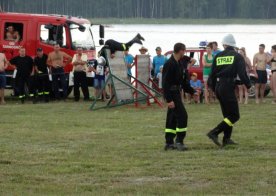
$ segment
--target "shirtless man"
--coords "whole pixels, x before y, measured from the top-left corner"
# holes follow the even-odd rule
[[[63,92],[63,99],[65,100],[67,96],[67,87],[65,75],[64,71],[64,67],[69,63],[71,63],[72,59],[72,57],[64,52],[60,51],[60,47],[59,44],[55,44],[54,47],[54,51],[50,53],[49,52],[47,63],[50,66],[52,75],[53,88],[55,96],[55,97],[58,101],[60,99],[59,86],[59,79],[60,81],[62,86]]]
[[[7,59],[6,58],[5,54],[1,53],[0,54],[0,105],[1,105],[5,104],[4,95],[4,91],[6,84],[6,80],[5,69],[8,67],[9,63]]]
[[[269,58],[267,54],[265,52],[265,46],[264,44],[260,44],[259,47],[259,52],[256,54],[255,55],[253,61],[253,69],[256,74],[257,80],[255,86],[255,91],[256,103],[259,104],[260,102],[264,102],[264,94],[266,86],[267,80],[266,64],[269,62]]]
[[[20,41],[20,37],[21,38],[18,31],[15,31],[13,26],[10,26],[7,28],[6,39],[10,39],[8,40],[13,41],[17,42]]]

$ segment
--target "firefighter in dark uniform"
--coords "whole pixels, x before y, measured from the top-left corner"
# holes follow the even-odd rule
[[[231,138],[233,128],[234,124],[238,121],[240,117],[238,104],[237,99],[235,93],[235,77],[239,76],[243,84],[245,84],[248,89],[251,87],[250,81],[248,77],[246,72],[246,68],[244,58],[240,54],[235,51],[236,42],[232,34],[228,34],[230,35],[225,36],[222,42],[223,46],[225,50],[217,55],[214,60],[209,80],[209,84],[215,92],[220,104],[224,119],[221,123],[207,134],[207,135],[216,145],[221,146],[221,144],[218,139],[218,135],[224,131],[224,135],[222,143],[223,147],[227,145],[233,145],[237,144]]]
[[[141,42],[146,40],[138,33],[132,40],[126,43],[121,43],[116,41],[112,39],[108,40],[105,43],[105,47],[104,45],[103,49],[110,49],[111,53],[111,58],[114,58],[115,56],[115,52],[118,51],[125,51],[129,50],[129,49],[132,45],[136,43],[142,45],[143,43]]]
[[[33,100],[34,98],[34,85],[31,81],[34,72],[33,67],[33,59],[29,56],[26,55],[26,49],[24,48],[20,48],[19,51],[19,56],[17,56],[11,59],[10,62],[11,64],[15,66],[17,71],[16,74],[16,83],[18,87],[19,98],[22,104],[23,104],[26,98],[25,86],[28,86],[29,91],[29,95]]]
[[[182,102],[181,93],[182,87],[185,90],[187,83],[184,78],[185,73],[183,69],[185,67],[179,62],[184,55],[186,49],[185,45],[181,43],[177,43],[174,47],[174,52],[170,59],[166,62],[163,68],[163,78],[162,82],[164,93],[164,97],[168,105],[167,117],[166,121],[165,138],[166,142],[164,150],[172,150],[176,149],[180,151],[184,151],[188,149],[187,148],[184,143],[184,140],[186,136],[188,115],[186,111]],[[177,140],[174,142],[175,135]]]
[[[48,70],[47,61],[48,57],[47,55],[43,53],[43,49],[42,48],[38,48],[37,51],[37,55],[34,60],[34,64],[36,73],[37,73],[36,78],[36,83],[37,81],[36,87],[38,92],[37,92],[39,100],[40,101],[49,102],[50,88],[50,84]]]

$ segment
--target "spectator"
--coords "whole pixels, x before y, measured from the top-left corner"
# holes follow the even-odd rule
[[[93,67],[91,67],[91,70],[95,72],[94,84],[95,92],[95,96],[96,98],[100,97],[101,90],[102,92],[103,97],[102,98],[104,102],[106,98],[106,92],[104,88],[105,88],[105,76],[107,73],[107,68],[106,61],[103,57],[99,57],[96,62],[95,62]]]
[[[212,46],[213,50],[212,54],[213,52],[213,56],[215,56],[221,52],[222,51],[218,49],[218,43],[216,41],[212,42],[212,44],[213,48]]]
[[[245,98],[244,104],[248,104],[248,99],[249,95],[247,87],[242,83],[238,76],[237,77],[237,82],[239,93],[239,102],[240,104],[243,103],[243,98]],[[252,69],[252,64],[249,58],[247,57],[245,48],[243,47],[241,48],[240,48],[238,52],[242,55],[245,61],[246,65],[246,70],[248,77],[250,77],[250,73]]]
[[[13,36],[9,31],[8,33],[7,31],[5,40],[8,41],[15,41],[14,37]]]
[[[271,50],[272,56],[270,59],[271,69],[272,74],[271,79],[271,88],[273,93],[274,99],[272,102],[272,104],[276,104],[276,45],[273,45]]]
[[[212,54],[212,50],[213,44],[211,43],[209,43],[206,48],[207,54],[204,55],[203,60],[203,67],[204,65],[203,72],[204,90],[205,103],[208,104],[210,103],[210,98],[213,97],[214,97],[214,95],[211,89],[209,88],[208,83],[208,79],[211,71],[211,67],[213,63],[214,59],[214,55]]]
[[[127,68],[127,73],[129,80],[130,81],[131,81],[132,71],[131,73],[132,68],[134,65],[134,58],[130,53],[129,55],[129,50],[125,50],[127,51],[124,51],[125,57],[124,55],[124,60],[126,64]]]
[[[199,103],[200,101],[200,97],[202,89],[202,85],[200,80],[198,80],[197,75],[197,73],[192,73],[190,83],[191,87],[195,90],[195,92],[193,96],[194,101],[195,103]]]
[[[16,75],[16,79],[18,86],[19,94],[19,98],[22,104],[25,102],[26,94],[25,90],[25,86],[26,84],[29,88],[30,95],[29,93],[29,95],[33,100],[34,101],[34,84],[30,82],[31,77],[30,76],[34,74],[34,64],[33,59],[29,56],[26,55],[26,49],[24,48],[20,48],[19,51],[19,56],[17,56],[11,59],[10,63],[16,67],[17,71]]]
[[[148,51],[148,49],[143,46],[139,49],[140,54],[142,55],[146,55],[146,54]]]
[[[80,97],[80,92],[79,88],[81,87],[85,101],[89,100],[89,93],[86,75],[87,69],[87,62],[88,58],[86,54],[84,53],[83,52],[82,48],[78,48],[77,50],[77,54],[75,54],[72,61],[73,62],[74,70],[73,68],[74,74],[74,97],[75,101],[79,101]]]
[[[54,47],[54,51],[50,53],[49,54],[47,62],[48,65],[51,66],[52,80],[53,84],[53,88],[56,100],[60,100],[59,83],[60,82],[61,82],[61,86],[63,90],[63,100],[66,100],[67,96],[67,86],[64,69],[65,66],[72,61],[72,57],[66,53],[61,51],[60,52],[60,48],[59,44],[55,44]]]
[[[12,41],[18,42],[19,40],[20,42],[21,37],[18,31],[15,31],[13,26],[8,26],[6,34],[6,40],[9,39]]]
[[[9,64],[9,63],[4,53],[0,53],[0,105],[4,105],[5,103],[5,99],[4,99],[5,97],[4,90],[6,86],[6,80],[5,69],[7,69],[7,68]]]
[[[153,59],[153,64],[152,62],[154,73],[154,74],[155,79],[157,75],[160,71],[160,67],[164,65],[167,60],[167,57],[163,55],[162,56],[162,51],[161,47],[157,47],[156,50],[156,54],[157,54]]]
[[[160,68],[160,72],[157,74],[158,84],[160,85],[158,85],[160,90],[161,90],[162,93],[162,78],[163,66],[161,66]]]
[[[265,46],[264,44],[260,44],[259,47],[259,52],[254,56],[253,65],[254,72],[256,73],[257,79],[256,83],[255,84],[255,89],[256,103],[258,104],[261,102],[265,102],[264,99],[264,94],[266,86],[267,80],[266,64],[268,63],[269,59],[268,55],[265,52]]]
[[[43,100],[44,97],[44,102],[49,102],[49,97],[51,88],[50,85],[48,67],[47,63],[48,55],[44,54],[43,50],[42,48],[38,48],[37,51],[37,55],[34,60],[34,67],[37,74],[36,81],[36,87],[38,91],[39,102]]]

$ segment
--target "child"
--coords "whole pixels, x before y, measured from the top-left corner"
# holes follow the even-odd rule
[[[9,63],[6,58],[5,54],[4,53],[0,53],[0,103],[1,105],[5,104],[4,95],[4,91],[6,84],[6,80],[5,69],[8,67]]]
[[[95,98],[100,97],[101,90],[102,90],[103,100],[104,102],[106,99],[106,93],[105,89],[103,89],[105,86],[105,77],[107,69],[106,62],[106,61],[103,57],[99,57],[96,62],[95,60],[92,64],[95,64],[89,68],[89,71],[91,71],[95,72],[94,84],[95,92]]]
[[[200,98],[202,87],[201,81],[197,79],[197,75],[196,73],[192,73],[190,83],[191,87],[196,91],[193,96],[193,98],[195,102],[195,103],[199,103],[200,102]]]

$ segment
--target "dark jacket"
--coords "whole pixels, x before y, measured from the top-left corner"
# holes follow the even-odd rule
[[[224,51],[218,54],[215,58],[212,65],[211,72],[209,79],[209,84],[212,88],[214,91],[215,89],[218,78],[221,79],[229,79],[229,81],[234,81],[237,76],[238,75],[243,84],[245,84],[247,88],[251,88],[251,84],[248,76],[246,70],[246,66],[244,58],[238,53],[235,51],[233,47],[227,47]]]
[[[192,93],[195,91],[191,88],[189,83],[186,77],[186,72],[184,72],[184,68],[180,63],[176,61],[173,55],[172,55],[168,61],[165,64],[163,68],[162,79],[162,84],[164,93],[164,97],[165,99],[168,103],[174,100],[172,99],[174,93],[179,93],[181,88],[186,89]]]
[[[43,56],[41,58],[37,56],[38,57],[35,57],[34,61],[34,65],[37,67],[38,71],[42,72],[44,74],[48,74],[48,70],[47,67],[48,69],[47,62],[48,56],[45,54],[43,54]]]

